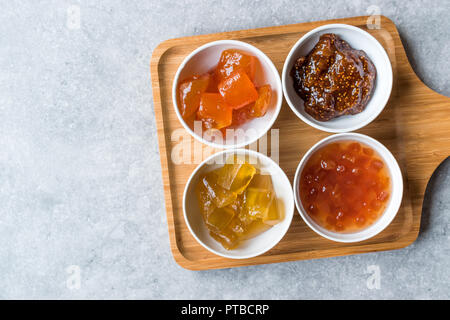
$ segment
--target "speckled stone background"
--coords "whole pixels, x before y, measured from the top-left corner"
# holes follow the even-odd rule
[[[152,51],[162,40],[175,37],[361,15],[373,4],[397,24],[410,60],[419,77],[435,91],[450,97],[449,56],[450,1],[326,1],[207,1],[2,1],[0,7],[0,298],[113,299],[197,298],[232,299],[333,299],[450,298],[450,162],[444,163],[435,174],[425,200],[421,233],[416,242],[405,249],[353,256],[202,272],[184,270],[175,263],[170,253],[150,81],[149,62]],[[378,268],[381,278],[379,289],[370,286],[371,268]],[[78,27],[76,16],[78,11],[80,18]],[[80,282],[75,281],[80,270]]]

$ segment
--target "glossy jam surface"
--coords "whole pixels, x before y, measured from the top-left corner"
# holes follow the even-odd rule
[[[222,244],[225,249],[230,250],[235,248],[243,241],[253,237],[267,230],[272,226],[280,222],[283,218],[283,214],[274,190],[271,176],[262,174],[252,165],[234,157],[222,167],[207,173],[201,176],[196,186],[197,197],[203,218],[211,236]]]
[[[251,117],[260,117],[264,115],[267,111],[271,99],[272,93],[270,85],[263,85],[265,86],[261,86],[258,90],[258,97],[253,106],[249,111]]]
[[[179,94],[180,112],[185,119],[195,113],[199,106],[201,94],[207,90],[211,78],[209,74],[207,74],[199,77],[197,76],[187,79],[180,84],[179,89]]]
[[[206,128],[211,128],[220,129],[229,126],[232,122],[232,110],[229,108],[221,95],[216,93],[203,93],[200,98],[200,105],[197,112],[197,119],[202,120],[203,124]]]
[[[265,115],[269,107],[270,101],[271,101],[272,93],[270,85],[265,85],[258,88],[258,96],[257,100],[253,103],[241,108],[233,110],[233,118],[232,123],[235,125],[239,125],[245,123],[250,120],[254,118],[260,117]]]
[[[251,103],[256,101],[258,97],[258,93],[254,85],[248,76],[243,69],[239,69],[230,74],[229,76],[219,83],[218,89],[220,93],[223,97],[225,101],[230,107],[234,109],[238,109],[243,107]]]
[[[361,230],[373,224],[383,213],[389,200],[391,187],[389,173],[385,163],[373,149],[361,143],[352,141],[341,141],[331,143],[316,151],[308,160],[301,174],[299,188],[302,205],[312,219],[321,226],[329,230],[339,232],[353,232]]]
[[[256,118],[264,116],[269,108],[272,95],[272,90],[269,84],[258,87],[254,84],[255,72],[260,62],[255,57],[237,49],[230,49],[222,52],[216,68],[205,74],[195,75],[180,82],[178,86],[178,103],[180,112],[184,120],[192,127],[195,120],[202,121],[203,129],[224,129],[231,126],[237,126]]]
[[[364,51],[353,49],[350,45],[335,34],[323,34],[316,45],[308,55],[298,58],[291,71],[294,82],[294,87],[299,96],[304,100],[304,107],[306,112],[319,121],[326,121],[344,115],[359,113],[363,111],[373,91],[376,72],[374,65]]]
[[[256,58],[239,50],[233,49],[229,49],[222,52],[215,74],[219,83],[220,82],[231,75],[230,74],[239,69],[243,69],[244,71],[250,78],[253,82],[257,63],[258,63]]]

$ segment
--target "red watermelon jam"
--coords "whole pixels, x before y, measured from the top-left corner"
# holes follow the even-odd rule
[[[386,165],[379,155],[370,147],[355,141],[340,141],[331,143],[316,151],[308,160],[302,172],[299,187],[300,197],[304,208],[312,219],[321,226],[331,231],[346,233],[359,231],[373,224],[383,213],[387,205],[391,190],[389,173]]]

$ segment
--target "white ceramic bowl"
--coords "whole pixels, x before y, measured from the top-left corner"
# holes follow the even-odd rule
[[[320,141],[310,148],[300,162],[297,168],[294,180],[294,189],[296,208],[307,225],[314,231],[320,235],[328,239],[339,242],[356,242],[368,239],[376,235],[386,228],[392,221],[396,215],[401,204],[403,193],[403,181],[401,171],[395,158],[386,147],[376,140],[366,135],[355,133],[343,133],[329,136]],[[299,192],[299,185],[302,171],[310,156],[319,149],[332,142],[337,141],[357,141],[370,147],[383,159],[388,168],[391,184],[391,193],[388,203],[384,212],[375,223],[362,230],[352,233],[340,233],[331,231],[324,228],[317,224],[308,214],[303,207]]]
[[[175,111],[179,120],[187,131],[196,139],[210,146],[217,148],[238,148],[243,147],[254,142],[264,135],[271,127],[275,121],[281,108],[282,100],[282,89],[281,80],[278,72],[271,60],[259,49],[245,42],[233,40],[219,40],[202,45],[187,56],[178,68],[173,82],[172,91],[172,98]],[[244,130],[245,134],[236,139],[223,140],[222,143],[218,143],[208,135],[198,134],[184,120],[179,111],[177,99],[177,91],[178,83],[191,76],[205,73],[211,71],[218,64],[222,51],[228,49],[238,49],[246,52],[256,57],[259,61],[260,67],[257,68],[255,74],[255,83],[257,87],[268,83],[272,89],[272,97],[266,114],[262,117],[254,119],[238,127]]]
[[[371,122],[381,113],[388,101],[391,93],[393,80],[392,69],[390,61],[386,52],[379,42],[371,35],[358,27],[342,24],[328,24],[312,30],[299,39],[292,48],[287,57],[283,68],[282,77],[282,81],[284,96],[293,112],[302,120],[313,127],[324,131],[337,133],[353,131],[363,127]],[[294,90],[292,77],[290,76],[290,72],[296,60],[301,56],[306,56],[313,48],[318,41],[320,36],[326,33],[335,33],[350,44],[355,49],[362,50],[366,53],[373,63],[377,72],[374,90],[365,108],[361,113],[354,115],[346,115],[323,122],[315,119],[304,111],[304,102]]]
[[[234,150],[224,150],[213,155],[200,164],[191,175],[185,187],[183,198],[183,209],[185,221],[193,237],[206,249],[218,255],[229,258],[238,259],[242,259],[254,257],[263,254],[275,246],[283,237],[287,231],[291,223],[294,210],[294,198],[292,192],[292,187],[289,180],[281,168],[270,158],[255,151],[244,149],[238,149]],[[227,158],[233,154],[248,157],[256,163],[250,162],[263,172],[271,175],[274,188],[277,198],[283,203],[284,211],[284,219],[266,231],[253,238],[247,240],[239,245],[236,249],[230,250],[224,249],[222,245],[210,236],[204,221],[199,207],[195,189],[201,175],[222,166]]]

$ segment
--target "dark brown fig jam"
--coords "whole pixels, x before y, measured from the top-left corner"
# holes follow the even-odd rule
[[[373,91],[376,74],[376,70],[372,62],[363,50],[354,50],[350,45],[335,34],[322,34],[318,42],[309,54],[298,58],[291,71],[294,82],[294,87],[299,96],[304,100],[304,107],[306,112],[319,121],[326,121],[344,115],[352,115],[362,112],[366,106]]]

